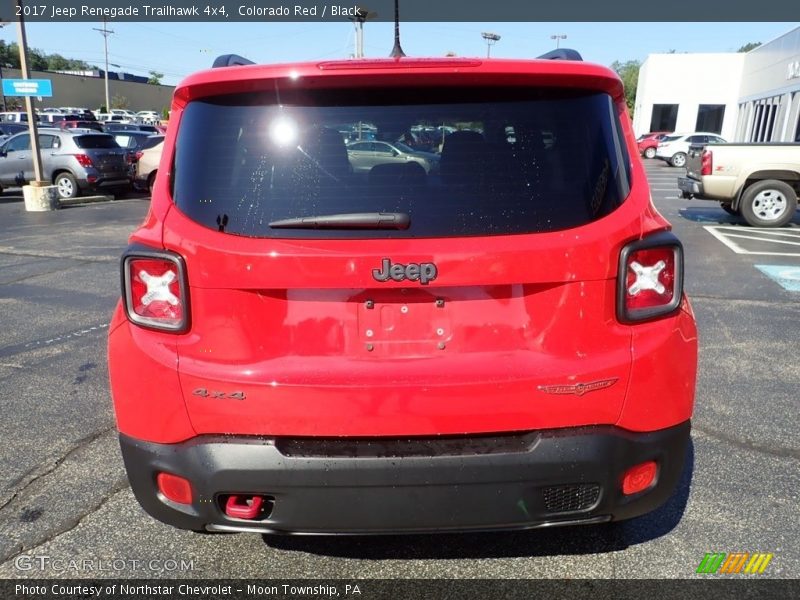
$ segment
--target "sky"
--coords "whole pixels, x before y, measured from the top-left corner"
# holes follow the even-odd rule
[[[449,52],[468,57],[486,56],[487,47],[480,33],[490,31],[502,37],[492,48],[492,58],[533,58],[556,47],[551,35],[566,35],[560,46],[577,49],[587,61],[608,65],[615,61],[644,60],[650,53],[679,52],[733,52],[748,42],[767,42],[797,27],[800,23],[486,23],[460,22],[401,23],[401,45],[408,56],[443,56]],[[110,69],[145,76],[152,70],[163,74],[162,84],[174,85],[190,73],[210,67],[215,57],[222,54],[237,53],[259,63],[277,63],[347,58],[354,53],[354,27],[349,21],[338,23],[230,23],[109,22],[109,54]],[[92,28],[102,28],[102,23],[30,23],[26,24],[29,47],[102,66],[104,62],[103,37]],[[370,57],[387,57],[393,45],[393,23],[369,22],[364,27],[365,56]],[[0,38],[7,42],[16,41],[16,27],[0,28]]]

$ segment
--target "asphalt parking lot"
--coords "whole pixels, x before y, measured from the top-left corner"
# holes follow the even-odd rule
[[[0,430],[0,578],[188,577],[377,578],[692,578],[706,552],[766,552],[775,555],[762,577],[795,578],[800,570],[800,449],[796,424],[800,378],[797,353],[800,330],[800,291],[792,291],[793,282],[800,284],[800,214],[780,232],[757,232],[712,203],[678,199],[676,179],[680,171],[653,160],[645,162],[656,206],[672,222],[686,249],[686,286],[697,316],[702,346],[692,445],[678,492],[661,510],[621,524],[506,533],[363,537],[264,537],[257,535],[199,535],[167,527],[145,515],[128,489],[117,445],[107,379],[105,341],[107,324],[119,292],[118,257],[131,230],[145,217],[147,198],[73,206],[53,213],[26,213],[20,196],[9,190],[0,197],[0,382],[4,410]]]

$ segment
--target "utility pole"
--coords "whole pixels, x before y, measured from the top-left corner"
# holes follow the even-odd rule
[[[501,39],[501,36],[495,33],[489,32],[483,32],[481,35],[487,44],[487,58],[490,58],[490,51],[492,46]]]
[[[5,93],[3,91],[2,96],[2,110],[5,112],[7,109]],[[0,81],[2,81],[3,77],[2,67],[4,66],[1,61],[0,64]],[[6,27],[5,26],[9,23],[3,22],[1,23],[0,24],[0,28]]]
[[[394,33],[394,45],[389,57],[396,58],[404,57],[406,56],[400,44],[399,21],[399,0],[394,0],[394,14],[395,18]]]
[[[104,38],[105,64],[105,104],[107,114],[111,110],[109,94],[109,83],[108,70],[109,66],[108,57],[108,36],[115,32],[106,28],[106,18],[103,18],[103,29],[92,28],[102,34]]]
[[[25,102],[28,121],[35,180],[33,186],[42,186],[47,184],[43,180],[43,170],[39,146],[37,122],[33,104],[33,98],[30,96],[25,96]],[[28,63],[27,41],[24,20],[24,12],[22,0],[16,0],[19,15],[18,30],[21,74],[23,79],[30,79],[30,73]]]

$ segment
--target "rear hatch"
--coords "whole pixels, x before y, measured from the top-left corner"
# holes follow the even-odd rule
[[[507,431],[615,422],[622,408],[631,364],[630,329],[615,320],[616,263],[621,243],[641,236],[641,213],[648,199],[644,182],[631,192],[630,160],[621,131],[618,81],[606,72],[561,86],[533,73],[524,81],[489,85],[452,69],[446,74],[406,77],[402,86],[361,76],[358,84],[323,85],[311,78],[248,81],[248,92],[216,95],[204,90],[178,89],[178,137],[168,140],[161,167],[172,176],[159,180],[154,197],[171,195],[175,205],[165,220],[163,244],[185,257],[191,309],[191,330],[178,338],[179,373],[190,417],[197,432],[305,436],[425,435]],[[418,150],[439,154],[439,164],[428,172],[417,163],[389,152],[366,172],[353,169],[348,144],[370,139],[418,144]],[[435,136],[412,135],[422,130],[437,131]]]
[[[103,134],[89,134],[76,136],[74,142],[91,160],[93,165],[103,178],[117,178],[126,177],[128,170],[125,150],[118,145],[112,136]]]
[[[702,156],[705,149],[705,144],[691,144],[687,156],[687,160],[686,164],[687,176],[698,181],[701,180]]]

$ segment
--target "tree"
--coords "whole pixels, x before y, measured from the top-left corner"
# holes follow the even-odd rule
[[[746,52],[748,52],[759,46],[763,43],[759,42],[750,42],[746,44],[745,44],[738,49],[737,52],[741,53]]]
[[[622,81],[624,86],[626,103],[631,117],[633,117],[639,72],[641,64],[638,60],[630,60],[623,63],[616,61],[610,66],[619,76]]]
[[[165,75],[152,70],[149,71],[150,77],[147,82],[148,84],[157,85],[161,85],[161,80]]]
[[[47,57],[47,66],[48,70],[56,71],[61,70],[69,70],[70,65],[70,61],[62,56],[58,54],[52,54]]]
[[[111,109],[127,109],[129,104],[128,100],[125,96],[116,95],[111,98]]]

